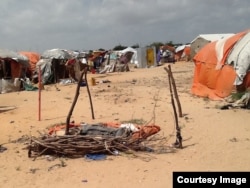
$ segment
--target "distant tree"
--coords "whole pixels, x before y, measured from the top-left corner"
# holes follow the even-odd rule
[[[119,44],[120,45],[115,46],[113,49],[114,51],[118,51],[123,50],[128,47],[124,46],[123,46]]]
[[[139,44],[135,44],[130,47],[134,48],[139,48],[140,47]]]
[[[181,43],[175,43],[174,46],[176,47],[184,45]]]
[[[157,47],[165,45],[161,42],[154,42],[152,43],[148,46],[153,46]]]
[[[173,41],[169,41],[165,43],[161,42],[154,42],[149,45],[146,46],[149,47],[153,47],[153,46],[156,48],[156,52],[158,52],[158,50],[159,50],[161,46],[167,45],[172,47],[176,47],[184,44],[178,43],[174,43]]]
[[[89,50],[88,54],[91,55],[93,52],[93,50]]]
[[[153,42],[155,43],[151,43],[151,44],[147,46],[150,47],[155,47],[156,48],[156,52],[158,52],[159,48],[164,45],[162,42]]]
[[[101,48],[99,48],[98,51],[107,51],[105,49]]]
[[[165,45],[171,46],[175,46],[173,43],[173,41],[167,41],[169,42],[165,43]]]

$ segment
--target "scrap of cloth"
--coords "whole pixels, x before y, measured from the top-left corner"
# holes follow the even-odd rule
[[[131,136],[131,139],[136,140],[141,139],[145,139],[157,133],[161,130],[160,126],[152,124],[153,125],[139,125],[130,123],[126,124],[124,124],[116,122],[104,122],[106,123],[89,124],[85,124],[81,125],[81,124],[70,123],[69,127],[71,128],[73,127],[77,127],[81,129],[80,132],[81,135],[90,135],[95,136],[99,135],[103,136],[124,137]],[[66,128],[66,125],[58,125],[49,129],[49,134],[51,135],[61,130]]]
[[[157,133],[161,130],[160,126],[152,124],[153,125],[140,125],[134,124],[134,125],[137,129],[137,131],[134,131],[132,134],[132,139],[136,139],[134,140],[141,139],[146,139],[148,137],[153,135]],[[115,127],[117,128],[124,124],[114,122],[107,122],[103,124],[109,127]]]
[[[104,154],[86,154],[85,157],[86,159],[97,160],[105,160],[107,156]]]
[[[122,137],[126,136],[125,137],[129,136],[129,132],[126,128],[122,127],[117,127],[117,128],[105,126],[102,124],[84,124],[86,125],[82,125],[80,133],[82,135],[100,135],[105,136]]]

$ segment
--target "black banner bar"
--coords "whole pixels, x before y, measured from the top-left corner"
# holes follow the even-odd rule
[[[185,188],[189,187],[196,188],[196,187],[203,188],[220,188],[224,187],[229,188],[250,188],[250,172],[173,172],[173,188]]]

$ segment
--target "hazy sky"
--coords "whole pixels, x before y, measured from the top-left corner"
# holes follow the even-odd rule
[[[249,17],[250,9],[250,0],[0,0],[0,47],[17,51],[24,50],[42,52],[47,49],[60,48],[74,50],[93,50],[101,48],[110,49],[118,45],[129,46],[136,44],[141,46],[145,46],[155,42],[164,42],[172,41],[175,43],[186,43],[191,42],[198,34],[227,33],[236,33],[250,28],[250,21]]]

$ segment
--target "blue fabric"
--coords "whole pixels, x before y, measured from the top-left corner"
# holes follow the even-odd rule
[[[85,158],[93,160],[102,160],[106,159],[106,155],[104,154],[87,154],[86,153]]]

